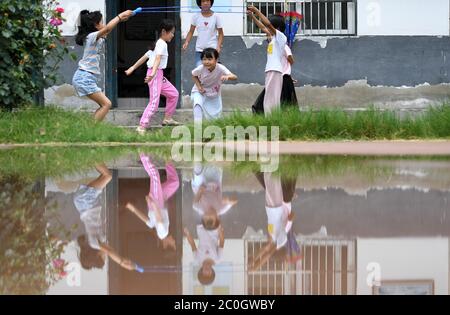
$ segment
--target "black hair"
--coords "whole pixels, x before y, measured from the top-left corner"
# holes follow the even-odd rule
[[[148,45],[148,50],[152,50],[152,51],[154,50],[156,45],[156,41],[150,41]]]
[[[100,23],[103,17],[101,12],[99,11],[89,12],[88,10],[84,10],[80,12],[80,24],[78,27],[78,33],[75,40],[78,45],[83,46],[86,38],[88,34],[92,33],[97,31],[96,25]]]
[[[169,19],[163,19],[159,26],[158,30],[159,34],[160,37],[161,35],[163,30],[165,30],[167,32],[169,32],[175,29],[175,23],[173,20]]]
[[[207,48],[203,50],[201,54],[201,59],[207,58],[210,59],[214,58],[215,59],[219,59],[219,53],[216,49],[212,48]]]
[[[269,20],[273,27],[283,33],[285,32],[286,27],[284,19],[281,15],[271,15],[270,17],[269,15]]]
[[[203,216],[201,220],[203,226],[206,230],[211,231],[216,230],[220,225],[220,220],[218,217],[215,221],[211,219],[207,219],[207,221]]]
[[[196,1],[198,6],[199,7],[201,8],[201,4],[202,0],[198,0]],[[214,2],[214,0],[210,0],[211,2],[211,8],[213,6]]]
[[[215,273],[214,269],[210,269],[212,270],[212,272],[210,276],[205,276],[203,273],[203,267],[201,267],[197,275],[199,282],[203,285],[209,285],[214,282],[216,274]]]
[[[77,241],[80,249],[79,255],[79,259],[82,267],[86,270],[90,270],[94,268],[98,268],[99,269],[103,268],[105,262],[100,255],[100,251],[91,247],[88,242],[88,241],[85,235],[83,235],[78,237]]]

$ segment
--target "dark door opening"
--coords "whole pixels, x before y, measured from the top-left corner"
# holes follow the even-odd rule
[[[131,109],[136,108],[143,109],[147,105],[149,96],[148,86],[144,82],[147,70],[146,64],[136,70],[132,76],[128,77],[123,73],[148,51],[156,42],[159,38],[157,29],[163,19],[170,19],[174,20],[177,27],[175,39],[168,45],[169,49],[169,62],[167,68],[164,72],[165,77],[170,81],[180,90],[181,70],[177,65],[181,47],[181,39],[180,20],[179,13],[165,12],[147,14],[139,14],[134,17],[125,23],[120,24],[117,33],[117,87],[118,105],[119,109]],[[180,0],[147,0],[141,1],[119,0],[118,5],[117,12],[121,12],[128,9],[133,10],[138,7],[166,7],[179,5]],[[165,98],[161,97],[160,107],[165,107]]]
[[[128,271],[114,263],[109,264],[109,293],[116,295],[132,294],[159,295],[182,295],[182,276],[180,272],[169,271],[163,267],[176,266],[179,271],[182,265],[182,245],[183,235],[181,217],[181,202],[182,196],[180,190],[166,202],[169,213],[169,234],[175,238],[177,251],[164,250],[159,243],[156,233],[124,207],[129,201],[144,212],[147,208],[145,198],[149,190],[149,178],[145,172],[138,173],[134,170],[120,170],[116,182],[117,187],[116,196],[117,212],[115,217],[116,225],[112,228],[114,235],[109,240],[112,247],[117,249],[123,257],[129,257],[148,269],[154,268],[154,272],[147,272],[143,274]],[[166,174],[165,170],[160,170],[161,181],[165,182]]]

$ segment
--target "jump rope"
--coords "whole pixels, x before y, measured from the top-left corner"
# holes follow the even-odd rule
[[[139,14],[165,13],[177,13],[182,12],[193,13],[197,13],[203,10],[199,8],[193,8],[189,6],[168,6],[166,7],[139,7],[133,11],[133,16]],[[233,7],[234,8],[244,9],[243,6],[214,6],[214,8],[218,8],[218,10],[214,10],[215,13],[235,13],[233,14],[240,13],[246,13],[246,10],[240,11],[232,11]]]

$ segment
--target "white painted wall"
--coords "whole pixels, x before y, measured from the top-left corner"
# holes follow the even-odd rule
[[[358,0],[358,35],[374,35],[425,36],[448,36],[450,27],[449,22],[449,0],[430,0],[426,1],[420,0]]]
[[[47,293],[49,295],[104,295],[108,294],[108,264],[106,263],[103,269],[95,269],[87,271],[80,267],[80,286],[71,286],[75,283],[66,278],[62,279],[51,287]],[[78,254],[78,246],[75,242],[71,242],[66,247],[64,252],[61,257],[69,263],[79,263]],[[75,269],[70,270],[75,272]]]
[[[357,20],[358,26],[357,31],[359,35],[363,36],[367,35],[402,36],[448,36],[450,33],[449,13],[450,11],[449,0],[431,0],[427,1],[421,0],[358,0],[358,7]],[[243,36],[244,16],[242,8],[231,8],[230,10],[236,13],[219,13],[224,21],[224,31],[226,36]],[[193,13],[185,13],[181,13],[182,29],[183,38],[185,37],[190,27],[190,23]],[[224,5],[231,6],[242,6],[244,1],[238,0],[216,0],[215,5],[220,6]],[[180,0],[183,7],[190,6],[194,0]],[[225,8],[216,8],[216,11],[223,11]],[[186,11],[187,7],[182,9]]]
[[[242,36],[243,34],[244,17],[243,12],[243,0],[215,0],[214,6],[217,6],[215,10],[220,16],[222,20],[225,34],[225,36]],[[190,28],[192,16],[196,13],[183,12],[181,15],[182,37],[185,38]],[[198,12],[198,7],[197,5],[193,6],[192,7],[192,3],[195,3],[195,0],[181,0],[182,11],[188,11],[188,6],[196,10],[192,12]],[[220,6],[228,6],[231,8],[224,8]],[[196,33],[193,35],[196,36]]]
[[[369,263],[373,262],[378,263],[381,268],[381,281],[386,280],[424,280],[433,279],[435,284],[435,295],[445,295],[449,294],[449,238],[415,238],[413,239],[357,239],[357,294],[361,294],[368,295],[372,294],[372,289],[367,284],[367,277],[369,272],[366,269]]]
[[[78,31],[77,27],[78,23],[78,19],[80,11],[86,9],[92,11],[100,10],[105,18],[105,0],[79,0],[75,1],[71,0],[59,0],[60,4],[60,7],[64,8],[65,12],[62,15],[67,21],[62,24],[60,28],[64,36],[74,36]]]

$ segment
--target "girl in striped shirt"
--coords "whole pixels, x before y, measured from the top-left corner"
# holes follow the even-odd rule
[[[102,121],[110,110],[111,106],[111,102],[97,85],[101,74],[100,69],[100,56],[103,52],[103,48],[106,36],[122,21],[127,21],[133,15],[133,11],[128,10],[121,13],[113,19],[106,25],[102,23],[103,18],[100,11],[90,12],[87,9],[80,12],[80,22],[79,31],[76,37],[76,43],[81,46],[85,46],[83,57],[80,61],[78,68],[73,77],[72,83],[79,97],[86,96],[97,103],[101,107],[95,112],[94,117],[96,121]]]

